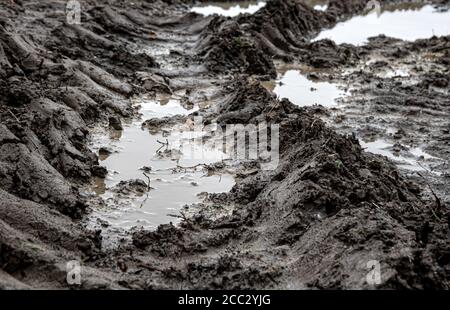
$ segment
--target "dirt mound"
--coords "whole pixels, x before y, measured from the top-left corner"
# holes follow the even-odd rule
[[[249,74],[274,77],[275,71],[272,61],[272,57],[289,60],[299,57],[307,60],[313,53],[304,54],[305,50],[315,51],[317,47],[326,48],[323,43],[310,46],[307,40],[321,29],[332,26],[342,19],[363,11],[366,4],[365,0],[343,1],[330,1],[327,11],[323,12],[315,10],[301,1],[293,0],[272,0],[255,14],[239,16],[234,18],[217,17],[212,20],[207,29],[203,31],[200,43],[197,47],[199,57],[206,61],[208,68],[215,72],[241,72]],[[347,51],[334,50],[332,56],[340,58],[348,58]],[[323,66],[324,59],[313,59],[309,62],[319,66]],[[332,65],[332,61],[325,61],[328,67]]]
[[[447,277],[445,270],[446,250],[442,247],[449,229],[443,209],[439,209],[420,200],[418,187],[402,177],[394,166],[381,157],[364,153],[356,139],[338,135],[326,127],[323,122],[286,100],[279,102],[247,79],[241,79],[232,84],[232,98],[226,102],[217,116],[219,121],[229,110],[249,116],[246,122],[281,120],[281,163],[275,171],[261,172],[239,181],[229,195],[209,195],[209,201],[215,204],[236,204],[232,214],[215,220],[201,217],[186,218],[180,230],[172,226],[160,227],[157,232],[140,232],[134,235],[134,243],[140,248],[149,250],[156,255],[184,257],[189,261],[194,257],[205,259],[210,267],[203,267],[201,277],[179,277],[183,274],[191,274],[193,266],[198,269],[197,263],[176,264],[175,272],[164,273],[161,282],[181,281],[186,288],[249,288],[249,282],[235,274],[237,268],[242,273],[253,273],[261,282],[255,283],[256,287],[300,288],[304,287],[327,288],[355,288],[368,287],[365,278],[368,262],[375,260],[381,261],[385,288],[444,288]],[[227,260],[246,262],[232,270],[219,272],[221,260],[226,254]],[[228,123],[245,121],[240,117],[225,117]],[[251,265],[247,265],[249,253],[258,253]],[[213,254],[221,259],[212,260]],[[418,276],[414,270],[421,270]]]
[[[266,75],[273,77],[276,75],[275,68],[269,56],[261,51],[245,33],[236,21],[227,19],[222,17],[215,17],[202,34],[202,39],[197,47],[199,57],[205,61],[209,70],[218,73],[232,73],[241,72],[249,74]]]

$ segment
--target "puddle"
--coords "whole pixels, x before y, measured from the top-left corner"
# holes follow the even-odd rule
[[[363,149],[371,153],[380,155],[385,156],[395,162],[399,168],[405,169],[411,171],[425,171],[432,172],[436,174],[440,174],[437,172],[433,172],[424,161],[439,160],[439,159],[423,151],[421,148],[417,147],[406,148],[402,150],[396,151],[394,145],[382,139],[379,139],[374,141],[366,142],[360,139],[360,143]]]
[[[281,77],[275,81],[265,82],[262,84],[267,88],[281,98],[287,98],[293,103],[299,106],[311,106],[315,104],[330,107],[337,105],[336,99],[345,96],[345,92],[341,90],[334,84],[327,82],[322,82],[311,80],[299,70],[290,69],[284,72],[279,72]]]
[[[206,147],[200,159],[193,158],[188,154],[182,152],[187,145],[192,146],[192,132],[187,125],[181,124],[174,131],[155,134],[150,133],[147,129],[142,128],[143,121],[152,118],[158,118],[177,115],[187,115],[195,111],[196,106],[189,110],[181,106],[179,101],[175,99],[160,98],[160,100],[149,100],[143,99],[136,103],[141,105],[140,111],[143,116],[140,120],[136,120],[124,125],[124,131],[111,131],[108,136],[102,132],[93,135],[93,149],[97,150],[101,147],[107,147],[113,152],[109,155],[100,156],[100,165],[106,167],[109,172],[106,179],[97,179],[90,189],[91,195],[103,198],[106,205],[102,208],[96,208],[91,215],[91,225],[99,221],[106,222],[114,229],[129,229],[136,226],[152,230],[161,224],[178,221],[171,215],[178,215],[183,206],[202,201],[198,194],[204,192],[215,193],[228,192],[234,184],[234,176],[227,174],[217,175],[211,174],[207,175],[202,166],[194,167],[199,164],[207,164],[221,161],[224,156],[219,150]],[[140,179],[145,191],[130,191],[122,186],[116,186],[122,181],[128,181],[135,179]],[[205,148],[203,144],[196,146],[196,148]],[[146,185],[150,185],[151,189],[147,191]]]
[[[318,4],[313,6],[314,10],[321,11],[326,11],[328,9],[328,5],[326,4],[320,5],[322,4]]]
[[[228,1],[224,2],[214,1],[209,1],[198,5],[192,8],[191,11],[207,16],[215,14],[221,15],[229,17],[234,17],[240,14],[253,14],[266,5],[266,1]]]
[[[401,39],[409,41],[428,38],[434,35],[439,36],[450,35],[450,11],[445,12],[436,10],[432,5],[420,5],[416,4],[406,4],[382,8],[381,13],[373,12],[363,16],[356,16],[345,22],[338,23],[334,28],[322,31],[313,41],[329,38],[338,44],[347,43],[358,45],[366,43],[368,38],[382,34],[387,36]]]

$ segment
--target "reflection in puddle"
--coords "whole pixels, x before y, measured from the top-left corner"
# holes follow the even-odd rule
[[[293,103],[299,106],[311,106],[316,104],[328,107],[336,105],[336,99],[345,95],[346,94],[335,85],[327,82],[317,82],[309,79],[298,70],[287,70],[282,76],[281,78],[276,81],[264,82],[263,85],[268,89],[276,94],[281,98],[287,98]]]
[[[332,29],[322,31],[313,41],[329,38],[338,44],[347,43],[358,45],[366,43],[368,38],[382,34],[392,37],[410,41],[432,37],[433,35],[442,36],[450,34],[450,11],[442,12],[435,9],[430,5],[418,7],[416,3],[413,10],[410,6],[403,10],[394,10],[404,7],[396,7],[390,8],[395,11],[388,11],[389,7],[385,8],[379,16],[374,12],[364,16],[356,16],[347,21],[339,23]]]
[[[186,156],[180,150],[183,143],[194,143],[186,138],[186,134],[192,134],[191,130],[187,132],[174,131],[152,134],[147,130],[142,128],[143,121],[137,120],[125,125],[120,137],[116,138],[102,134],[94,135],[94,150],[105,146],[113,151],[110,155],[101,157],[100,164],[108,169],[108,176],[104,179],[97,179],[90,190],[97,196],[101,196],[106,202],[107,207],[95,209],[91,217],[95,220],[100,219],[109,223],[112,227],[126,229],[136,226],[152,229],[163,223],[174,222],[174,218],[167,214],[179,214],[180,209],[185,205],[202,201],[197,195],[203,192],[228,192],[234,184],[234,178],[229,174],[218,175],[210,174],[206,175],[201,166],[185,169],[180,167],[193,167],[198,164],[219,162],[224,156],[217,150],[204,150],[204,156],[199,159]],[[183,108],[177,100],[164,100],[164,105],[155,100],[144,100],[140,103],[143,120],[178,115],[187,115],[195,111],[196,107],[189,110]],[[140,185],[144,184],[144,191],[134,191],[134,187],[124,189],[123,184],[119,185],[120,181],[128,181],[140,178]],[[146,187],[149,179],[151,188],[148,192]],[[184,125],[180,125],[180,129],[188,130]]]
[[[232,1],[222,2],[208,1],[192,8],[192,12],[195,12],[206,16],[216,14],[231,17],[237,16],[240,14],[253,14],[266,5],[266,1]]]
[[[368,142],[361,140],[360,141],[362,148],[371,153],[380,155],[385,156],[395,162],[401,168],[412,171],[431,171],[423,164],[419,161],[437,159],[423,151],[422,149],[417,147],[413,148],[406,149],[402,151],[398,150],[395,150],[395,146],[382,139],[379,139],[374,141]]]

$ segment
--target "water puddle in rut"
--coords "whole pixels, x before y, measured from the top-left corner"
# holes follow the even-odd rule
[[[450,11],[440,11],[429,5],[425,5],[418,3],[406,3],[382,7],[379,16],[376,11],[362,16],[356,16],[346,21],[337,24],[334,28],[322,31],[313,41],[324,39],[330,39],[334,41],[338,44],[347,43],[358,45],[366,43],[368,38],[382,34],[392,37],[410,41],[432,37],[433,35],[442,36],[450,34]]]
[[[394,145],[382,139],[378,139],[373,141],[365,141],[360,138],[360,143],[362,147],[368,152],[375,154],[381,155],[386,157],[393,161],[400,168],[411,171],[427,171],[432,172],[436,174],[441,174],[433,171],[429,168],[428,162],[435,160],[439,161],[439,159],[428,154],[418,147],[405,147],[401,148]]]
[[[214,1],[208,1],[192,8],[191,11],[207,16],[215,14],[221,15],[229,17],[234,17],[240,14],[253,14],[266,5],[266,1],[228,1],[224,2]]]
[[[311,106],[317,104],[330,108],[335,108],[339,109],[343,107],[339,105],[340,99],[350,96],[350,92],[342,90],[339,85],[324,81],[320,81],[316,78],[310,78],[311,76],[315,77],[321,74],[320,70],[298,65],[278,64],[277,69],[279,78],[274,81],[263,82],[264,86],[281,98],[287,98],[293,103],[299,106]],[[434,161],[439,162],[439,159],[428,154],[418,147],[405,147],[400,149],[393,144],[381,139],[371,141],[360,139],[360,144],[366,151],[371,153],[385,156],[397,164],[398,167],[410,171],[432,171],[429,164]],[[397,71],[392,73],[393,76],[404,76],[403,72]],[[389,76],[389,72],[385,75]]]
[[[161,224],[177,221],[170,214],[177,215],[183,206],[202,201],[198,194],[204,192],[215,193],[228,192],[234,184],[234,177],[228,174],[208,174],[197,164],[208,164],[222,161],[225,155],[220,151],[214,148],[209,149],[203,145],[195,145],[205,151],[200,159],[183,154],[186,145],[194,143],[190,126],[183,123],[175,126],[173,131],[153,134],[148,129],[142,128],[143,121],[148,119],[179,115],[187,115],[195,111],[195,107],[188,110],[181,106],[179,101],[173,99],[157,100],[142,99],[135,103],[140,105],[141,119],[132,121],[124,126],[123,131],[110,131],[108,136],[103,131],[93,134],[92,149],[98,152],[101,147],[107,147],[112,154],[100,156],[100,165],[108,169],[107,179],[96,179],[95,183],[90,190],[91,194],[103,198],[104,206],[96,208],[91,215],[91,221],[93,225],[107,222],[114,230],[129,229],[136,226],[152,230]],[[130,185],[123,183],[135,179],[141,180]],[[151,188],[148,192],[148,184]]]
[[[314,78],[314,72],[304,68],[302,69],[298,69],[286,67],[287,68],[279,68],[277,70],[279,78],[274,81],[263,82],[263,84],[268,90],[272,91],[281,99],[286,98],[296,105],[301,106],[321,105],[325,107],[331,107],[337,105],[337,100],[346,95],[346,92],[342,90],[335,84],[324,81],[319,81]]]

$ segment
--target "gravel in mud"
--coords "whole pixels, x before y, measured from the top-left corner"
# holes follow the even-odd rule
[[[299,0],[271,0],[255,14],[234,17],[204,16],[189,11],[193,1],[83,1],[82,24],[76,25],[66,23],[65,0],[0,2],[0,288],[74,288],[66,282],[66,263],[75,260],[82,264],[81,289],[260,289],[359,288],[448,289],[450,276],[449,151],[449,37],[436,37],[410,42],[379,36],[362,46],[338,45],[329,40],[308,41],[322,30],[364,11],[366,0],[342,1],[330,0],[325,11],[317,10]],[[130,240],[107,250],[102,245],[102,231],[109,223],[103,223],[94,229],[87,229],[82,221],[97,207],[82,190],[95,178],[105,176],[97,155],[88,147],[93,129],[112,127],[119,131],[127,120],[138,116],[132,101],[134,96],[172,94],[184,90],[183,103],[206,103],[190,116],[148,120],[143,124],[156,132],[200,115],[206,123],[231,124],[256,124],[263,121],[280,125],[280,161],[275,170],[260,170],[260,163],[246,163],[235,169],[236,184],[229,193],[203,195],[204,201],[181,213],[179,225],[168,223],[153,230],[132,229],[127,236]],[[276,78],[275,60],[300,64],[331,71],[317,76],[321,80],[347,84],[352,93],[341,108],[298,107],[286,99],[280,100],[263,86],[261,81]],[[439,160],[423,163],[424,171],[413,172],[403,169],[387,158],[364,151],[359,139],[383,139],[392,142],[400,153],[418,147]],[[367,282],[368,262],[379,261],[382,273],[382,283],[374,286]],[[119,190],[142,193],[147,183],[136,180],[123,183]],[[448,8],[448,1],[434,1],[442,8]],[[103,154],[112,152],[104,145]]]

